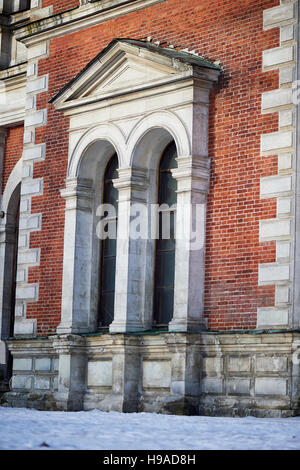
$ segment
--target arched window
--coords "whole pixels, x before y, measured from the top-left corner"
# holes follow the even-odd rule
[[[14,328],[16,296],[17,265],[18,251],[19,222],[20,208],[20,183],[15,189],[11,197],[8,205],[6,217],[7,219],[5,231],[6,235],[5,240],[4,263],[3,283],[2,306],[2,322],[0,330],[1,332],[1,340],[5,340],[14,335]],[[6,350],[6,366],[3,374],[6,381],[10,379],[12,372],[12,357],[8,350]]]
[[[176,147],[174,141],[166,147],[160,162],[159,170],[158,201],[159,206],[166,205],[166,208],[159,211],[159,237],[156,244],[156,254],[154,300],[154,325],[157,327],[167,325],[171,320],[173,315],[174,299],[175,256],[175,210],[168,210],[167,206],[171,208],[176,203],[177,199],[176,191],[177,185],[176,180],[172,177],[171,170],[177,167],[176,159],[177,155]],[[166,223],[170,216],[169,235],[166,229]]]
[[[109,237],[101,242],[100,282],[99,320],[99,328],[107,328],[112,322],[114,318],[114,307],[115,285],[116,259],[116,239],[110,238]],[[113,185],[113,179],[117,178],[118,159],[116,153],[110,160],[106,168],[104,176],[104,183],[102,204],[111,204],[115,208],[116,218],[110,222],[117,224],[117,210],[118,206],[117,202],[118,194],[118,190]]]

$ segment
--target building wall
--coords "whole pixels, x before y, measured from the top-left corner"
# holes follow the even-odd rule
[[[3,395],[2,404],[12,406],[31,406],[43,409],[92,409],[127,411],[148,411],[221,415],[290,416],[299,414],[299,334],[292,332],[263,333],[258,328],[291,328],[300,324],[292,320],[293,211],[294,199],[292,178],[296,168],[294,131],[296,123],[291,91],[292,83],[295,79],[297,2],[286,0],[222,0],[207,2],[196,0],[138,0],[135,4],[152,3],[147,7],[119,16],[117,8],[99,18],[96,27],[75,21],[79,8],[63,15],[63,11],[79,6],[79,1],[33,1],[32,19],[44,18],[39,24],[45,26],[53,13],[57,23],[74,19],[75,27],[67,32],[33,41],[28,49],[25,130],[20,125],[1,132],[1,151],[3,155],[3,190],[13,167],[22,155],[21,225],[20,266],[18,277],[16,314],[18,339],[6,342],[15,360],[10,392]],[[113,39],[119,37],[146,39],[179,49],[193,51],[212,62],[219,61],[223,72],[210,97],[209,150],[211,173],[206,232],[205,315],[211,332],[206,334],[100,335],[55,335],[61,319],[65,204],[59,190],[64,189],[68,162],[69,120],[48,102]],[[81,1],[82,9],[97,9],[101,4]],[[40,27],[37,23],[24,29],[29,35]],[[230,333],[223,330],[243,330],[244,334]],[[108,0],[101,5],[115,6],[114,0]],[[257,329],[255,334],[244,331]]]
[[[277,159],[271,156],[267,158],[260,156],[260,134],[278,131],[278,115],[261,115],[261,93],[278,87],[278,71],[262,72],[262,51],[279,45],[279,29],[263,31],[263,10],[278,5],[277,1],[229,1],[204,3],[192,0],[183,1],[169,0],[140,11],[109,21],[97,26],[51,40],[48,57],[39,61],[39,76],[49,75],[49,89],[37,96],[37,109],[48,109],[47,125],[36,130],[36,144],[46,143],[47,152],[45,161],[34,165],[34,177],[44,177],[44,195],[32,198],[32,213],[43,212],[42,230],[31,235],[31,248],[41,248],[40,266],[30,270],[29,283],[40,283],[38,301],[27,306],[27,318],[38,318],[38,335],[54,333],[60,317],[62,245],[64,227],[63,203],[59,196],[65,178],[68,147],[67,120],[48,104],[49,99],[54,95],[115,37],[145,38],[149,36],[165,45],[173,44],[176,48],[193,50],[211,61],[219,60],[224,70],[224,75],[211,100],[210,137],[210,157],[212,161],[212,173],[208,212],[206,272],[206,313],[211,329],[255,328],[257,307],[271,307],[274,303],[274,286],[258,287],[258,264],[275,262],[275,245],[271,242],[260,246],[258,230],[259,220],[276,217],[276,206],[274,200],[260,201],[260,177],[277,174]]]

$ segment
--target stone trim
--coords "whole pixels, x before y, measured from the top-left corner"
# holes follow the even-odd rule
[[[118,17],[123,16],[135,11],[160,3],[167,1],[165,0],[104,0],[86,4],[72,10],[56,15],[47,18],[43,18],[42,22],[37,21],[27,26],[20,28],[17,33],[17,39],[27,45],[31,45],[39,43],[47,39],[52,39],[56,37],[62,36],[92,27]]]
[[[33,178],[34,170],[34,164],[44,160],[46,155],[46,144],[35,144],[35,129],[47,124],[47,109],[36,110],[37,95],[48,90],[48,75],[42,76],[38,76],[38,61],[48,56],[49,46],[49,42],[45,42],[28,49],[27,81],[26,90],[26,104],[24,128],[24,139],[22,159],[22,172],[21,195],[19,236],[19,248],[17,278],[16,303],[16,318],[19,318],[15,325],[15,336],[36,335],[36,321],[26,320],[26,307],[28,302],[38,301],[39,284],[28,284],[28,269],[33,266],[39,266],[40,262],[40,249],[30,249],[30,233],[41,230],[42,224],[42,214],[31,213],[31,202],[32,198],[43,194],[43,178]],[[28,327],[31,323],[32,328]]]
[[[298,370],[300,333],[252,334],[224,333],[211,334],[161,333],[157,335],[138,334],[89,336],[65,335],[44,339],[8,341],[8,347],[14,358],[13,367],[12,390],[4,394],[1,403],[7,406],[28,406],[48,410],[82,410],[99,409],[103,411],[135,412],[140,411],[147,412],[202,415],[280,417],[299,415],[299,389]]]
[[[266,92],[262,94],[262,114],[279,112],[279,127],[278,132],[261,135],[261,155],[265,156],[278,154],[278,175],[262,178],[260,189],[261,199],[277,198],[277,219],[260,220],[259,242],[276,241],[276,262],[259,265],[259,285],[275,285],[275,307],[259,308],[257,315],[257,328],[295,327],[293,317],[292,307],[294,268],[294,210],[295,188],[295,159],[296,141],[295,130],[296,126],[292,84],[295,78],[296,54],[296,26],[298,15],[298,1],[282,1],[280,6],[269,9],[264,12],[264,30],[280,27],[280,46],[263,52],[263,71],[279,70],[279,89]]]

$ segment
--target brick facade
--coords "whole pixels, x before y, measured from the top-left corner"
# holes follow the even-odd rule
[[[52,397],[45,403],[48,409],[87,409],[95,407],[105,410],[187,412],[266,415],[289,416],[299,412],[299,391],[294,379],[297,374],[292,358],[299,344],[297,309],[297,268],[294,264],[298,251],[296,205],[296,103],[292,103],[292,82],[296,79],[298,2],[294,0],[139,0],[131,1],[33,0],[27,24],[16,27],[16,39],[27,47],[27,65],[17,64],[13,70],[0,71],[0,78],[10,87],[11,75],[24,75],[24,127],[20,120],[5,122],[2,128],[2,189],[4,203],[8,199],[10,188],[5,189],[10,173],[21,186],[21,221],[16,300],[17,340],[7,340],[7,347],[14,357],[16,369],[11,390],[4,403],[27,405],[27,394],[40,390],[39,359],[48,365],[45,389]],[[120,165],[119,177],[114,183],[119,192],[120,224],[125,224],[126,200],[150,201],[151,185],[155,183],[143,152],[150,145],[142,126],[153,132],[152,147],[161,152],[160,143],[173,128],[178,132],[178,168],[171,172],[178,184],[178,198],[201,201],[205,208],[205,264],[201,257],[192,256],[182,269],[186,289],[175,296],[173,330],[153,337],[141,334],[154,326],[139,311],[130,311],[128,298],[139,292],[138,310],[150,292],[138,291],[142,282],[125,268],[135,261],[140,273],[148,262],[132,255],[149,252],[139,243],[121,255],[119,278],[120,298],[116,315],[123,316],[123,323],[115,319],[110,334],[99,335],[93,328],[92,310],[93,284],[96,278],[85,258],[91,255],[92,238],[83,243],[82,226],[94,227],[90,214],[94,195],[101,192],[92,171],[84,167],[86,158],[103,166],[106,158],[94,155],[92,135],[106,141],[105,153],[117,149]],[[106,66],[117,81],[109,55],[124,53],[128,63],[130,92],[119,89],[114,96],[94,97],[93,88]],[[157,104],[153,89],[143,96],[132,71],[140,59],[150,73],[157,71],[179,76],[177,84],[155,82],[161,93],[161,105]],[[163,56],[162,49],[205,60],[185,88],[179,71],[189,77],[193,67]],[[151,283],[146,275],[143,279],[146,291]],[[161,122],[165,125],[164,131],[153,131]],[[152,368],[157,371],[162,383],[152,376]],[[27,359],[28,369],[22,369],[22,357]],[[198,276],[189,278],[195,264]],[[84,93],[92,89],[89,103]],[[130,322],[137,327],[131,337]],[[195,303],[199,283],[199,307]],[[117,38],[143,41],[124,42]],[[38,399],[34,406],[44,408]]]
[[[33,199],[32,212],[43,212],[43,226],[41,232],[31,235],[31,248],[41,247],[41,265],[30,270],[30,282],[40,282],[39,301],[28,306],[27,316],[37,318],[39,335],[54,333],[60,317],[62,249],[64,225],[64,203],[58,196],[65,177],[68,151],[67,119],[55,111],[48,101],[115,37],[152,38],[164,45],[172,44],[180,49],[194,50],[210,61],[220,60],[224,73],[219,86],[213,93],[210,112],[209,155],[212,160],[212,176],[208,210],[206,271],[205,313],[213,330],[256,328],[257,307],[268,307],[274,305],[274,286],[258,287],[258,265],[275,261],[275,243],[259,244],[258,228],[259,220],[276,217],[276,206],[273,200],[259,201],[260,177],[277,174],[277,159],[271,156],[266,159],[260,156],[260,134],[278,131],[278,119],[276,115],[261,116],[261,93],[278,87],[278,71],[262,72],[262,51],[279,45],[279,30],[262,31],[262,11],[277,5],[277,1],[244,2],[238,1],[211,2],[204,7],[201,2],[188,0],[183,2],[171,0],[70,35],[50,40],[50,57],[39,61],[39,76],[49,74],[49,91],[38,95],[37,109],[48,107],[48,124],[36,131],[36,144],[46,142],[47,149],[46,160],[35,165],[35,177],[45,177],[44,195]],[[183,32],[180,24],[186,25]],[[55,219],[55,230],[52,223]]]

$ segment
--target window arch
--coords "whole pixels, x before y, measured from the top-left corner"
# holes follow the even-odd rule
[[[114,319],[114,308],[115,286],[116,260],[116,239],[108,237],[106,239],[101,241],[100,272],[100,287],[99,310],[98,321],[99,328],[106,328],[111,324]],[[116,152],[108,163],[105,170],[103,182],[103,194],[102,203],[112,205],[115,209],[116,217],[110,221],[117,225],[118,195],[118,191],[113,184],[113,179],[118,178],[118,158]]]
[[[175,205],[177,201],[177,196],[176,192],[177,186],[177,182],[172,176],[171,170],[177,167],[176,159],[177,153],[175,142],[173,141],[167,146],[162,155],[159,167],[158,198],[158,202],[159,206],[166,205],[166,208],[161,208],[159,212],[159,224],[158,239],[156,243],[155,258],[154,308],[154,325],[158,327],[167,325],[172,319],[173,315],[174,299],[175,261],[175,210],[168,209]],[[163,222],[169,220],[169,230],[165,231],[166,227]]]

